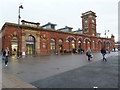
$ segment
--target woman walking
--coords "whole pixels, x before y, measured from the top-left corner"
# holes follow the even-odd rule
[[[3,56],[5,57],[5,65],[6,67],[8,63],[8,59],[10,52],[8,46],[3,52]]]

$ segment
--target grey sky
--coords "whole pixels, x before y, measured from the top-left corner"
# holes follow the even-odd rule
[[[62,28],[66,26],[74,27],[73,28],[73,30],[77,30],[78,28],[82,28],[82,23],[81,14],[87,11],[91,10],[95,12],[97,16],[97,32],[98,32],[102,33],[102,37],[105,31],[106,30],[110,30],[109,36],[111,33],[115,35],[117,41],[118,35],[118,1],[120,0],[1,0],[0,3],[1,8],[0,9],[0,14],[1,12],[0,19],[1,17],[2,21],[0,21],[0,27],[2,27],[5,22],[8,22],[17,23],[18,17],[18,8],[21,2],[24,8],[25,9],[21,10],[21,19],[22,19],[33,22],[38,22],[42,25],[43,25],[49,22],[56,24],[57,24],[56,29]]]

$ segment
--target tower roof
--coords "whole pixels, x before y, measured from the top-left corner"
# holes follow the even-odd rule
[[[97,14],[92,11],[88,11],[84,13],[82,13],[82,16],[80,17],[92,15],[96,17],[98,17],[95,15]]]

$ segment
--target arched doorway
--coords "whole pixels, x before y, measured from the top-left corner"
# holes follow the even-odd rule
[[[17,47],[18,49],[18,44],[16,40],[16,42],[12,41],[11,42],[11,47],[12,55],[17,55],[17,49],[18,51]]]
[[[77,38],[78,42],[78,49],[83,49],[83,37],[80,36]]]
[[[76,53],[75,41],[76,40],[72,40],[72,52],[75,53]]]
[[[75,49],[75,42],[76,41],[72,40],[72,49]]]
[[[66,38],[69,42],[69,50],[70,52],[74,50],[75,52],[76,48],[75,41],[76,41],[75,37],[71,36],[69,36]]]
[[[35,40],[34,36],[30,35],[29,35],[26,40],[26,44],[27,52],[26,50],[27,55],[31,55],[35,54]]]
[[[81,49],[82,48],[81,41],[78,41],[78,49]]]
[[[59,44],[59,52],[62,53],[63,53],[63,47],[62,43],[63,45],[63,40],[61,39],[58,40]]]
[[[55,52],[56,46],[55,48],[56,44],[55,39],[51,39],[50,42],[50,47],[51,53],[55,53]]]
[[[17,55],[18,46],[18,42],[17,33],[15,32],[14,31],[12,35],[11,33],[11,43],[10,46],[11,44],[10,50],[11,48],[11,54],[13,55]]]
[[[91,44],[90,39],[85,39],[84,44],[85,42],[85,48],[86,50],[90,48],[91,50]]]

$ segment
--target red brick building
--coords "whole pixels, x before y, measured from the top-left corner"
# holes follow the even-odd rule
[[[90,47],[92,51],[100,51],[102,47],[106,48],[110,50],[114,48],[114,37],[112,34],[111,38],[103,38],[99,36],[97,36],[96,25],[96,17],[97,17],[95,13],[91,11],[89,11],[84,13],[83,13],[81,17],[82,19],[82,33],[75,33],[73,32],[71,27],[65,26],[67,27],[56,30],[55,28],[56,24],[49,23],[45,25],[41,26],[40,27],[40,23],[36,23],[30,22],[24,20],[20,21],[23,23],[20,26],[20,51],[22,52],[26,52],[26,54],[50,54],[55,52],[62,53],[63,53],[64,50],[69,51],[73,51],[71,50],[76,49],[77,50],[81,48],[85,50],[89,49]],[[18,24],[10,23],[5,23],[3,26],[1,31],[0,32],[1,39],[0,39],[2,43],[2,47],[3,49],[7,47],[9,47],[11,51],[17,50],[18,34]]]

